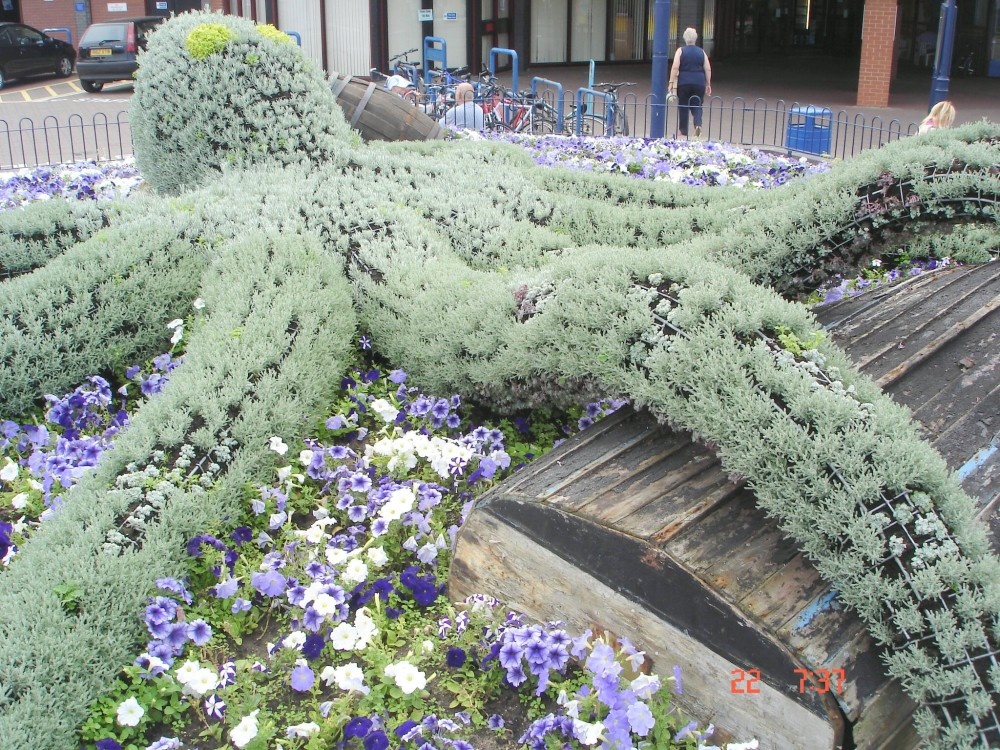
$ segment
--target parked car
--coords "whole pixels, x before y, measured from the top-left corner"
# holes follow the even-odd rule
[[[72,74],[77,51],[67,42],[47,35],[41,31],[23,24],[3,21],[0,25],[0,88],[4,87],[9,80],[37,74],[54,74],[65,78]]]
[[[132,80],[137,69],[139,51],[145,49],[147,36],[165,18],[160,16],[142,16],[144,17],[125,18],[92,24],[85,31],[79,43],[79,58],[77,62],[77,71],[82,88],[87,92],[94,93],[101,91],[105,83],[122,80]]]

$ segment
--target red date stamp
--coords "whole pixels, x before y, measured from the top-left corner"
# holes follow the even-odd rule
[[[839,695],[843,693],[846,676],[844,669],[837,669],[833,670],[823,669],[812,670],[800,668],[793,670],[795,674],[800,676],[798,687],[799,693],[814,692],[820,694],[829,693],[831,690]],[[738,668],[731,671],[730,692],[734,694],[760,694],[761,671],[757,669],[742,669]]]

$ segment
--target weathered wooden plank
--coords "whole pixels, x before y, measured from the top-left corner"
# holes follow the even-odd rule
[[[647,538],[652,545],[663,546],[690,525],[698,522],[732,497],[741,488],[729,481],[719,462],[707,466],[691,480],[646,504],[640,509],[614,521],[613,528],[638,537]]]
[[[853,727],[853,739],[857,750],[912,750],[920,746],[920,741],[912,722],[912,714],[916,707],[912,700],[904,693],[897,682],[893,681],[884,684],[876,696],[869,702],[864,711]]]
[[[592,486],[581,503],[575,505],[576,512],[598,523],[613,524],[620,519],[635,513],[660,498],[669,497],[679,488],[685,486],[717,460],[708,451],[692,443],[689,436],[678,434],[683,439],[666,446],[658,454],[654,446],[650,452],[656,457],[652,460],[636,462],[633,472],[622,471],[616,475],[617,481],[610,481],[602,486],[598,483]],[[652,523],[646,533],[640,532],[641,536],[651,535],[660,529],[667,519],[660,519],[659,523]],[[622,457],[626,462],[630,457],[626,454]],[[595,477],[599,479],[601,474],[595,473]]]
[[[810,561],[800,554],[795,556],[784,565],[774,571],[755,588],[740,600],[740,605],[747,613],[760,619],[766,626],[776,629],[793,618],[799,617],[810,604],[829,591],[829,585],[819,574]]]
[[[711,462],[712,458],[707,452],[698,450],[687,434],[656,430],[640,443],[635,444],[616,454],[605,463],[589,467],[574,487],[572,496],[560,501],[560,507],[573,510],[596,521],[606,521],[641,507],[655,498],[657,492],[641,485],[645,482],[655,481],[666,490],[699,472],[700,466]]]
[[[797,548],[756,505],[754,496],[746,489],[732,495],[729,501],[676,536],[665,548],[668,552],[700,575],[730,601],[739,602],[753,590],[778,567],[783,566],[799,554]]]
[[[658,559],[646,561],[648,573],[640,576],[645,585],[660,589],[662,603],[678,615],[698,609],[700,626],[693,629],[671,623],[660,611],[646,607],[634,590],[624,590],[588,573],[605,566],[582,566],[539,544],[536,539],[490,512],[474,512],[458,535],[455,561],[449,581],[449,596],[456,600],[474,593],[489,593],[537,621],[561,620],[574,632],[595,627],[627,637],[652,658],[654,670],[668,676],[674,664],[682,667],[685,689],[675,700],[687,714],[720,727],[739,738],[758,737],[762,746],[776,750],[821,750],[841,745],[844,722],[834,701],[828,695],[796,694],[799,681],[793,670],[798,666],[790,654],[784,654],[777,678],[768,676],[757,685],[761,693],[732,693],[733,670],[760,668],[753,659],[734,661],[719,654],[696,632],[710,629],[736,614],[716,597],[712,607],[695,600],[684,586],[663,586]],[[595,550],[586,539],[575,539],[583,554],[600,557],[608,552]],[[748,640],[755,640],[752,624],[743,621]],[[635,585],[635,578],[626,573],[624,579]]]
[[[552,502],[571,502],[571,498],[567,497],[566,489],[573,486],[572,499],[576,498],[578,494],[574,483],[594,469],[623,451],[651,437],[655,433],[666,439],[670,431],[651,420],[637,420],[632,409],[626,409],[603,420],[574,439],[566,442],[532,465],[531,470],[517,475],[509,486],[510,493]]]

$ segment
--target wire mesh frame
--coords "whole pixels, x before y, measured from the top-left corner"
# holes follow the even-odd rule
[[[857,208],[853,220],[815,242],[817,247],[824,247],[826,256],[842,256],[858,238],[874,228],[884,229],[893,223],[910,222],[915,218],[911,212],[926,208],[925,201],[916,193],[914,179],[900,180],[886,174],[886,181],[863,187],[857,193]],[[983,206],[991,206],[995,215],[1000,215],[1000,194],[991,193],[980,187],[975,187],[964,195],[934,199],[934,209],[952,206],[959,206],[958,215],[972,216],[983,213]],[[980,174],[983,170],[964,164],[951,163],[946,166],[935,165],[928,168],[922,178],[924,182],[942,181],[960,174]],[[806,264],[797,267],[791,273],[792,277],[807,271],[812,267]]]
[[[961,549],[934,509],[923,510],[913,500],[908,490],[888,493],[884,487],[871,505],[858,499],[858,508],[862,514],[875,514],[886,511],[894,520],[883,527],[880,532],[889,550],[892,536],[897,531],[906,535],[903,549],[880,560],[877,566],[890,570],[894,567],[896,573],[907,585],[915,603],[920,604],[929,600],[921,593],[902,557],[908,552],[916,553],[922,544],[917,538],[930,535],[912,531],[897,518],[895,503],[906,503],[911,511],[911,520],[917,517],[916,510],[926,515],[932,513],[946,533],[938,541],[947,541]],[[995,700],[983,719],[973,717],[967,709],[967,700],[959,693],[939,699],[922,701],[923,705],[938,715],[945,725],[950,727],[961,721],[968,720],[974,725],[983,747],[996,747],[1000,741],[1000,717]],[[989,671],[1000,669],[1000,650],[988,648],[973,652],[962,646],[962,657],[950,661],[940,660],[945,669],[971,668],[982,691],[989,696],[997,693],[989,687]],[[672,309],[680,305],[678,298],[665,292],[662,287],[634,282],[636,287],[654,294],[649,306],[654,321],[665,335],[687,337],[685,332],[670,322],[662,311],[664,302]],[[928,622],[929,632],[913,633],[901,629],[899,644],[887,644],[884,648],[900,650],[909,646],[937,642],[941,634]],[[776,395],[757,384],[757,389],[770,403],[773,409],[800,424]],[[835,382],[817,365],[809,362],[808,373],[820,386],[829,387]],[[755,334],[775,355],[785,350],[777,341],[761,330]],[[844,488],[851,486],[836,466],[829,464],[825,467],[829,477]],[[943,611],[954,612],[953,606],[945,594],[938,594],[935,601]],[[882,599],[884,606],[891,615],[896,613],[889,601]],[[980,622],[988,638],[991,622]],[[849,546],[849,540],[843,539],[840,545]],[[979,587],[973,587],[974,593],[983,593]]]

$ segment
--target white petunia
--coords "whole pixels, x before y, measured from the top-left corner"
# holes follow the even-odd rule
[[[371,402],[370,406],[371,410],[375,412],[383,422],[390,423],[394,423],[400,411],[385,399],[380,398]]]
[[[390,493],[389,500],[379,509],[379,516],[387,521],[395,520],[400,518],[406,513],[413,509],[416,498],[416,490],[411,486],[399,488]]]
[[[194,300],[192,304],[195,310],[200,310],[204,308],[206,304],[203,299],[199,297]]]
[[[573,720],[573,733],[580,743],[584,745],[595,745],[600,739],[605,726],[600,722],[590,723],[579,720]]]
[[[374,547],[368,549],[366,554],[370,563],[377,568],[381,567],[389,562],[389,558],[382,547]]]
[[[330,641],[335,650],[344,651],[350,651],[354,650],[358,639],[357,632],[354,626],[345,622],[341,622],[330,632]]]
[[[27,506],[28,494],[22,491],[11,498],[11,506],[15,509],[19,510],[23,509]]]
[[[272,436],[269,440],[269,449],[280,455],[284,455],[288,451],[288,446],[284,442],[280,436]]]
[[[202,667],[194,673],[185,685],[185,690],[195,696],[200,697],[209,692],[215,690],[218,685],[218,675],[214,670]]]
[[[182,339],[184,334],[184,330],[182,326],[176,328],[173,333],[170,339],[171,345],[175,345]]]
[[[366,608],[361,608],[356,613],[354,626],[357,636],[357,641],[356,648],[363,649],[367,647],[379,631],[373,619],[369,616]]]
[[[258,728],[257,715],[260,709],[256,709],[244,718],[231,730],[230,735],[232,742],[239,748],[243,748],[257,736]]]
[[[326,593],[320,593],[315,595],[312,604],[313,609],[319,614],[325,618],[331,618],[337,616],[340,610],[340,606],[337,600],[332,596]]]
[[[356,559],[352,559],[345,567],[341,575],[342,578],[345,582],[357,584],[367,580],[368,576],[368,570],[367,566],[363,561]]]
[[[286,731],[286,736],[290,738],[297,737],[307,738],[320,731],[319,725],[314,722],[306,722],[301,724],[289,726]]]
[[[130,697],[118,706],[116,716],[119,725],[132,727],[137,726],[145,713],[144,709],[135,697]]]
[[[308,467],[312,461],[314,455],[314,451],[307,449],[305,449],[299,452],[299,461],[301,465]]]
[[[183,325],[183,319],[175,319],[167,323],[168,329],[177,329]]]
[[[11,483],[18,478],[19,470],[18,464],[13,461],[9,457],[5,459],[7,462],[5,465],[0,471],[0,480]]]
[[[286,648],[292,648],[300,650],[304,644],[306,639],[304,631],[296,630],[281,641],[282,646]]]
[[[176,670],[175,675],[178,682],[185,685],[190,680],[200,667],[199,661],[188,660]]]
[[[402,661],[397,663],[388,665],[384,671],[385,675],[393,678],[397,686],[401,689],[404,694],[411,694],[417,690],[422,690],[426,685],[427,680],[424,674],[413,665],[406,661]]]
[[[319,676],[329,687],[335,683],[340,689],[347,691],[356,691],[367,695],[371,691],[364,683],[364,672],[356,663],[349,663],[335,667],[325,667]]]
[[[333,546],[328,546],[325,551],[325,556],[329,564],[336,566],[342,564],[348,557],[348,553],[341,548]]]

